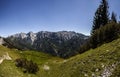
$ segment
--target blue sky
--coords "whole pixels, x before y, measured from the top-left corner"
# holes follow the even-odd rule
[[[30,31],[36,32],[41,31],[51,31],[53,32],[66,30],[69,31],[73,31],[81,33],[88,35],[90,34],[90,32],[92,24],[94,14],[99,5],[101,0],[0,0],[0,36],[8,36],[12,34],[23,32],[27,32],[26,33]],[[108,0],[110,8],[109,7],[110,12],[113,11],[119,16],[120,14],[120,10],[119,5],[120,7],[120,0]]]

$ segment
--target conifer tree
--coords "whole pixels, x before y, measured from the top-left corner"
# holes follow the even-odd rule
[[[117,22],[117,20],[116,15],[113,11],[111,17],[111,21],[115,22],[116,24]]]
[[[102,26],[103,26],[108,23],[109,19],[109,15],[108,8],[109,8],[107,0],[102,0],[101,3],[95,13],[94,19],[93,20],[93,24],[91,34],[93,34],[95,30],[101,27]]]

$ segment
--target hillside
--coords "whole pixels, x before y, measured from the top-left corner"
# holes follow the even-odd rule
[[[50,55],[39,52],[29,51],[21,51],[14,49],[9,49],[5,47],[1,46],[0,47],[0,56],[4,55],[6,51],[12,59],[13,60],[4,60],[0,65],[0,77],[119,77],[120,75],[120,42],[120,38],[109,43],[103,45],[95,49],[92,49],[82,54],[80,54],[76,56],[72,57],[68,59],[61,59],[57,57],[54,57]],[[39,70],[36,74],[32,74],[24,73],[20,69],[15,66],[15,64],[14,60],[20,57],[24,57],[30,60],[31,59],[39,65]]]

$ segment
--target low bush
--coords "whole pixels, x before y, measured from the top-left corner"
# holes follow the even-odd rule
[[[28,72],[29,73],[34,73],[34,74],[39,70],[38,65],[31,60],[29,62],[27,59],[23,58],[20,58],[15,60],[15,65],[18,67],[22,68],[24,73]]]

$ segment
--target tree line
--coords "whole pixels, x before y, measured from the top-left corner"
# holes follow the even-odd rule
[[[109,15],[110,15],[109,11],[109,7],[108,2],[107,0],[102,0],[100,4],[95,13],[95,15],[93,19],[93,23],[91,32],[91,36],[90,37],[84,45],[80,47],[80,53],[82,53],[92,48],[95,48],[105,43],[107,43],[113,41],[113,40],[118,38],[120,34],[120,24],[117,20],[117,16],[113,11],[110,18]]]

